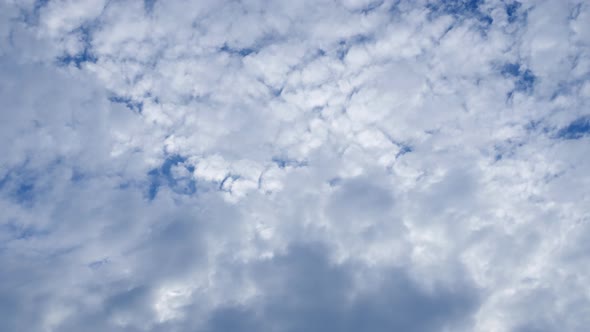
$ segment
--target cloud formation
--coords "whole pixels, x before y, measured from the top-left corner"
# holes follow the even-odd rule
[[[590,4],[581,0],[491,0],[415,1],[323,0],[319,1],[55,0],[0,0],[0,211],[0,331],[208,331],[419,331],[585,331],[590,324],[590,73]]]

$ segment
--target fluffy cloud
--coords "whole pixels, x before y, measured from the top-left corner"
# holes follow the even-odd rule
[[[590,256],[588,242],[590,235],[590,110],[590,7],[585,1],[466,1],[196,1],[28,1],[0,0],[0,192],[0,331],[392,331],[584,331],[590,324]]]

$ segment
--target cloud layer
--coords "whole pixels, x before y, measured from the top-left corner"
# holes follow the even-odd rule
[[[435,0],[406,1],[332,0],[311,1],[63,0],[0,0],[0,209],[0,331],[196,331],[219,332],[242,331],[499,331],[585,331],[590,322],[590,6],[586,1]]]

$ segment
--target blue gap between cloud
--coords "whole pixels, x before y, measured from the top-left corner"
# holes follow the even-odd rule
[[[151,200],[155,199],[159,190],[162,185],[166,185],[172,189],[176,193],[186,195],[190,195],[196,193],[196,182],[192,179],[185,179],[186,181],[182,181],[183,179],[175,179],[172,173],[172,167],[185,162],[186,158],[179,155],[172,155],[167,157],[160,168],[154,169],[148,172],[149,184],[147,195],[148,199]],[[194,170],[194,166],[185,166],[188,171],[192,174]],[[185,183],[185,186],[180,185]]]
[[[590,134],[590,115],[586,115],[579,118],[573,121],[565,127],[559,130],[557,134],[557,138],[565,139],[569,140],[574,139],[579,139],[589,134]]]
[[[477,20],[485,25],[490,25],[494,20],[488,15],[480,11],[479,7],[483,2],[483,0],[449,0],[445,1],[427,3],[426,8],[430,10],[432,15],[437,16],[441,14],[446,15],[451,15],[457,18],[476,18]]]
[[[292,167],[298,168],[299,167],[305,167],[308,165],[307,161],[302,161],[285,157],[280,157],[276,156],[272,158],[272,162],[276,164],[279,168]]]
[[[225,43],[220,49],[221,52],[225,52],[236,56],[244,57],[256,52],[256,50],[252,48],[233,48],[229,46]]]
[[[535,82],[536,82],[536,77],[532,71],[528,69],[523,70],[521,65],[517,63],[506,63],[501,69],[501,73],[504,77],[511,78],[515,79],[515,86],[514,90],[508,94],[512,97],[513,91],[523,92],[527,92],[529,93],[533,91]]]
[[[114,96],[109,97],[109,101],[125,105],[127,108],[133,111],[140,113],[142,113],[143,109],[143,102],[134,101],[134,100],[128,97],[126,97],[114,95]]]
[[[515,22],[519,17],[518,12],[521,6],[521,3],[517,1],[514,2],[509,4],[506,4],[505,10],[508,17],[508,22],[511,23]]]
[[[74,64],[77,68],[81,68],[81,64],[88,62],[92,63],[96,63],[97,59],[91,52],[91,29],[88,27],[82,26],[72,32],[73,33],[80,33],[82,41],[84,45],[83,51],[79,53],[75,54],[65,54],[56,58],[58,66],[68,66]]]

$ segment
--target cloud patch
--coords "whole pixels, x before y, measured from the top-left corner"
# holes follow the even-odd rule
[[[590,37],[586,29],[590,7],[582,1],[295,1],[49,1],[0,1],[0,151],[0,331],[227,331],[250,330],[297,331],[586,331],[590,281],[588,277],[589,159]]]

